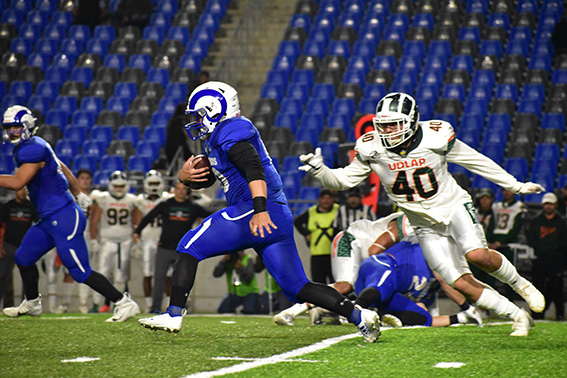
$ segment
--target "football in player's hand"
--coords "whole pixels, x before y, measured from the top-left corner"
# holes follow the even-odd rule
[[[190,182],[189,187],[192,189],[198,189],[207,188],[213,185],[216,180],[216,178],[211,168],[210,160],[204,155],[197,155],[194,159],[193,167],[197,169],[205,167],[209,169],[208,175],[204,177],[208,180],[202,182],[192,181]]]

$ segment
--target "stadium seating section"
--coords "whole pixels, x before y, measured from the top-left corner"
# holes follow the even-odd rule
[[[260,130],[283,178],[285,189],[290,199],[309,200],[315,195],[308,178],[297,171],[298,155],[321,146],[327,165],[339,164],[339,145],[356,141],[355,124],[362,116],[373,113],[378,100],[390,91],[405,91],[416,98],[422,120],[435,118],[451,122],[459,138],[496,161],[521,180],[538,181],[549,189],[564,186],[567,173],[567,151],[565,144],[567,97],[567,57],[554,57],[550,37],[554,26],[565,11],[562,0],[298,0],[273,62],[250,117]],[[0,0],[0,94],[2,111],[15,103],[29,106],[40,121],[40,134],[54,145],[60,157],[74,169],[89,167],[97,172],[97,182],[104,182],[104,173],[116,167],[144,171],[150,168],[164,142],[164,128],[177,104],[186,100],[188,80],[201,68],[230,0],[155,0],[150,23],[144,30],[126,26],[117,30],[108,25],[99,25],[92,31],[84,25],[72,25],[72,13],[58,10],[56,0]],[[449,170],[476,189],[489,185],[500,195],[498,187],[452,164]],[[0,171],[13,171],[10,148],[1,148]],[[537,195],[526,199],[538,201]]]

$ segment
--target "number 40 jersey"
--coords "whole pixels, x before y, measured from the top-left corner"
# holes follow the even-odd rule
[[[460,187],[448,171],[448,162],[459,164],[472,172],[483,176],[508,190],[517,191],[521,185],[517,180],[489,158],[479,153],[456,138],[453,128],[448,122],[437,120],[420,122],[411,145],[405,150],[386,149],[382,144],[376,131],[369,132],[360,137],[356,143],[356,157],[348,167],[331,170],[326,166],[314,174],[326,187],[339,190],[353,187],[363,180],[373,171],[377,173],[388,195],[402,209],[414,227],[425,227],[440,223],[448,224],[458,206],[473,202],[470,195]]]
[[[101,215],[99,229],[100,241],[109,241],[119,243],[131,239],[133,230],[132,219],[132,211],[138,206],[137,197],[130,193],[126,193],[124,197],[120,198],[113,197],[110,193],[105,191],[100,193],[94,200],[101,209]]]

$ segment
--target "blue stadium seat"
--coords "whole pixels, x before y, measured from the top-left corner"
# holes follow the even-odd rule
[[[430,99],[437,103],[439,96],[439,86],[432,84],[420,84],[416,91],[416,99],[418,102],[420,108],[421,106],[421,102],[425,100]]]
[[[567,184],[567,174],[560,174],[557,179],[557,182],[555,187],[558,189],[563,189]]]
[[[138,126],[122,125],[117,129],[116,139],[121,140],[127,140],[131,142],[132,146],[136,146],[139,141],[140,141],[141,137],[140,129]]]
[[[355,56],[362,56],[371,59],[374,57],[376,48],[376,44],[374,41],[364,40],[359,40],[355,42],[355,43],[352,50],[352,55]]]
[[[474,99],[472,99],[466,102],[466,103],[463,110],[463,114],[471,115],[474,114],[479,114],[483,119],[486,115],[488,111],[488,103],[486,99],[478,98]]]
[[[49,19],[49,13],[37,9],[30,11],[27,15],[26,19],[26,23],[39,26],[42,30],[45,26],[47,26]]]
[[[13,9],[7,9],[2,12],[2,16],[1,19],[2,23],[12,24],[13,25],[18,29],[20,28],[23,23],[24,19],[24,13],[20,11]]]
[[[158,110],[163,111],[170,114],[170,116],[174,113],[176,108],[179,104],[180,103],[180,99],[176,98],[166,97],[164,98],[163,98],[159,101]]]
[[[297,69],[293,71],[292,76],[291,78],[293,83],[302,84],[306,84],[309,89],[313,86],[315,80],[314,79],[314,73],[312,70],[306,69]]]
[[[28,39],[20,37],[15,37],[17,38],[12,39],[10,43],[10,51],[16,53],[20,53],[25,57],[27,58],[33,51],[33,44],[31,39]]]
[[[317,201],[321,188],[317,187],[306,186],[302,186],[299,191],[298,195],[298,199],[307,200]]]
[[[420,85],[433,85],[438,88],[440,88],[443,82],[443,80],[444,72],[442,72],[437,70],[433,71],[431,70],[427,70],[423,72],[423,73],[420,80]]]
[[[459,100],[462,103],[464,103],[466,98],[466,89],[464,85],[462,84],[445,84],[441,96],[442,98],[455,99]]]
[[[505,130],[506,134],[510,133],[511,127],[511,119],[509,114],[505,113],[490,113],[487,119],[486,128],[487,132],[491,132],[493,130]]]
[[[295,59],[285,55],[277,55],[274,59],[274,61],[272,67],[273,70],[280,70],[285,71],[289,73],[290,75],[293,70],[295,65]]]
[[[173,13],[153,12],[150,17],[149,24],[151,26],[164,28],[166,32],[168,30],[167,29],[171,24],[173,17]]]
[[[310,146],[315,146],[317,145],[319,133],[318,132],[315,128],[306,128],[300,127],[295,134],[295,140],[298,141],[304,141],[308,142],[312,145]]]
[[[479,149],[478,148],[480,144],[480,131],[477,129],[461,129],[457,134],[457,138],[466,144],[475,149]]]
[[[320,41],[312,40],[307,40],[304,45],[302,50],[302,54],[311,56],[315,56],[321,59],[325,56],[326,48],[325,43]]]
[[[166,136],[166,128],[165,126],[163,127],[148,127],[144,130],[143,135],[144,133],[144,141],[153,141],[159,144],[160,148],[165,142]]]
[[[77,154],[73,159],[73,169],[75,172],[80,169],[87,169],[93,172],[97,172],[98,161],[102,155],[94,156],[96,155],[91,155]],[[94,179],[93,182],[94,184]]]
[[[338,98],[333,101],[332,105],[332,113],[337,114],[342,114],[346,115],[350,118],[354,117],[356,107],[355,104],[354,99],[350,98]]]
[[[349,116],[345,114],[341,114],[331,113],[327,120],[327,128],[338,128],[343,130],[346,135],[350,135],[349,134],[351,130],[351,123],[350,118]]]
[[[349,42],[345,40],[331,40],[328,45],[327,48],[327,55],[338,56],[342,56],[347,60],[349,59],[351,54],[351,50]]]
[[[281,174],[281,177],[284,191],[288,199],[295,199],[301,186],[301,175],[299,171],[295,172],[285,172]]]
[[[104,102],[102,98],[98,97],[90,96],[86,96],[81,100],[80,107],[81,110],[92,112],[98,116],[98,115],[104,108]]]
[[[192,38],[192,42],[203,41],[205,42],[207,46],[211,45],[214,39],[215,29],[211,28],[200,27],[200,25],[194,29],[193,32]]]
[[[94,112],[80,109],[73,112],[71,119],[71,126],[82,126],[86,127],[90,131],[92,128],[94,126],[97,114]]]
[[[299,43],[299,41],[289,40],[285,40],[280,43],[278,51],[278,55],[281,55],[289,57],[294,61],[296,61],[299,56],[301,52],[301,47]]]
[[[511,157],[505,159],[504,164],[504,169],[509,173],[513,175],[518,181],[522,182],[526,181],[528,176],[529,170],[529,166],[528,161],[524,158],[515,158]]]
[[[405,43],[405,35],[407,30],[402,29],[404,28],[398,27],[392,27],[390,22],[383,33],[383,40],[390,41],[395,41],[402,45]]]
[[[114,28],[110,25],[98,25],[94,28],[93,39],[96,39],[104,41],[110,43],[115,40],[116,36],[116,33]]]
[[[403,46],[404,56],[413,56],[417,57],[421,60],[425,57],[427,49],[425,42],[420,40],[409,40],[411,41],[406,41]]]
[[[534,159],[539,159],[552,162],[555,162],[555,166],[559,162],[560,154],[560,149],[559,145],[552,143],[540,143],[536,145]]]
[[[68,34],[68,38],[84,41],[82,42],[86,43],[91,37],[91,32],[90,28],[86,25],[72,25],[69,29]]]
[[[161,12],[164,13],[175,14],[179,10],[178,3],[176,0],[159,0],[158,2],[157,0],[157,5],[156,9]],[[154,0],[154,4],[156,3]]]
[[[549,73],[551,73],[552,69],[552,56],[549,54],[543,54],[545,55],[537,54],[539,55],[534,55],[530,57],[528,65],[529,70],[544,70],[548,72]]]
[[[458,35],[458,39],[461,40],[469,40],[474,42],[478,45],[480,45],[481,41],[481,36],[480,29],[477,27],[461,27],[459,30]]]
[[[152,114],[152,115],[150,123],[150,127],[166,127],[169,121],[170,116],[168,113],[164,112],[157,111]]]
[[[414,16],[412,23],[412,26],[417,27],[421,27],[428,28],[431,33],[433,31],[434,23],[434,17],[432,13],[419,13]]]
[[[40,68],[42,72],[45,72],[49,66],[50,62],[50,56],[46,54],[40,53],[34,53],[30,54],[27,60],[27,65],[30,66],[35,66]]]
[[[530,47],[527,41],[525,40],[519,40],[517,41],[509,41],[506,45],[505,51],[506,55],[520,55],[524,57],[527,57],[529,52],[529,47]]]
[[[565,117],[563,113],[543,113],[541,121],[541,128],[544,129],[552,128],[561,130],[562,133],[565,133],[566,127],[566,122]]]
[[[69,125],[64,129],[63,136],[65,139],[70,140],[76,141],[79,145],[83,143],[84,140],[86,140],[89,132],[89,130],[87,126],[81,126]]]
[[[318,98],[327,100],[330,104],[335,98],[335,89],[333,85],[328,83],[315,83],[312,89],[312,98]]]
[[[555,69],[552,74],[552,76],[551,80],[553,84],[567,84],[567,69]]]
[[[510,27],[510,16],[506,13],[491,13],[488,17],[487,22],[487,26],[492,27],[501,27],[508,31]]]
[[[46,97],[50,98],[51,100],[53,99],[58,95],[60,86],[57,83],[53,82],[46,81],[42,81],[37,84],[35,94],[39,96]]]
[[[287,99],[287,98],[283,100],[280,106],[280,113],[294,114],[298,116],[299,118],[303,113],[303,103],[301,103],[301,101],[294,99]]]
[[[72,69],[70,73],[70,80],[73,81],[82,82],[85,86],[85,88],[88,88],[93,80],[94,80],[94,75],[93,70],[89,67],[79,67],[77,66],[73,68]]]
[[[183,102],[185,101],[189,94],[188,91],[187,87],[188,86],[183,83],[182,83],[173,82],[168,84],[165,88],[165,96],[168,97],[176,98]]]
[[[5,95],[2,99],[1,108],[3,109],[7,109],[7,108],[12,106],[21,104],[23,101],[19,98],[15,96],[11,95]]]
[[[289,26],[292,27],[299,27],[305,29],[308,33],[311,26],[311,19],[309,15],[305,14],[293,14],[290,20]]]
[[[85,50],[87,53],[94,54],[98,55],[101,59],[104,59],[108,53],[109,47],[110,45],[108,41],[107,41],[94,38],[87,42]]]
[[[119,82],[115,85],[113,95],[116,97],[124,98],[128,100],[128,104],[129,103],[137,96],[137,87],[135,83],[131,82]]]
[[[114,132],[112,127],[105,125],[95,125],[91,131],[91,140],[98,141],[104,143],[106,148],[114,138]]]
[[[71,12],[59,11],[55,11],[52,15],[50,25],[52,25],[65,28],[63,30],[67,30],[71,24],[73,19],[73,16]]]
[[[495,90],[494,98],[499,98],[512,99],[516,103],[519,97],[519,93],[517,85],[513,84],[498,84]]]
[[[53,39],[57,41],[58,41],[58,45],[67,35],[67,26],[63,26],[57,25],[52,23],[44,29],[43,33],[43,37],[46,38]]]
[[[126,57],[122,54],[107,54],[104,59],[103,63],[105,67],[109,67],[117,69],[120,74],[126,66]]]
[[[32,110],[37,110],[43,115],[47,113],[51,108],[51,97],[42,96],[36,95],[32,95],[34,96],[31,96],[28,102],[27,107]]]
[[[357,69],[347,69],[344,74],[342,80],[343,83],[352,84],[357,84],[361,89],[365,87],[366,83],[366,74],[363,70]]]
[[[320,98],[311,97],[308,101],[305,108],[305,114],[317,115],[324,119],[326,118],[329,112],[329,104],[328,100]]]
[[[29,98],[33,95],[33,84],[28,81],[22,81],[16,80],[18,81],[13,81],[10,85],[9,94],[21,98],[23,102],[27,102]]]
[[[430,42],[429,49],[429,56],[438,56],[448,58],[451,54],[451,42],[447,40],[435,40]]]
[[[464,70],[471,74],[473,70],[474,66],[474,61],[472,56],[470,55],[456,55],[452,57],[451,62],[450,68],[454,70]]]
[[[283,158],[282,167],[282,172],[298,172],[298,167],[302,165],[299,160],[299,156],[287,156]]]
[[[479,53],[481,56],[486,55],[493,55],[499,58],[501,58],[504,50],[502,42],[498,40],[485,40],[481,42],[480,46]]]
[[[94,175],[93,176],[93,184],[99,186],[108,187],[109,178],[113,171],[105,170],[100,169],[102,170],[95,171]]]
[[[159,147],[158,143],[151,141],[146,140],[142,140],[137,143],[136,148],[136,154],[139,156],[148,156],[153,160],[151,161],[156,160],[159,156]]]
[[[55,151],[58,157],[62,155],[69,156],[72,158],[78,154],[79,150],[79,144],[76,140],[64,138],[57,141],[55,147]]]
[[[387,94],[387,89],[385,85],[383,84],[373,83],[369,83],[371,84],[368,84],[364,87],[363,96],[364,99],[369,99],[376,102],[376,104],[383,97]]]
[[[18,32],[18,36],[22,38],[31,40],[33,44],[37,39],[41,38],[42,31],[41,26],[37,25],[30,24],[26,22],[20,27]]]
[[[56,109],[68,112],[70,114],[72,114],[76,109],[77,111],[77,98],[72,96],[57,96],[55,99],[53,107]]]
[[[176,40],[181,41],[184,46],[185,46],[189,43],[190,39],[190,31],[188,27],[180,26],[173,26],[169,28],[167,36],[168,40]]]
[[[68,38],[65,38],[61,43],[60,49],[60,53],[67,55],[74,56],[76,57],[83,53],[86,41]]]
[[[486,188],[490,188],[494,193],[495,189],[496,191],[497,185],[485,178],[479,175],[474,175],[472,180],[471,183],[471,187],[475,189]]]
[[[317,114],[310,114],[306,113],[301,117],[300,126],[301,124],[300,129],[313,129],[317,131],[317,135],[319,135],[323,129],[324,127],[324,118]]]
[[[58,51],[59,45],[58,40],[50,38],[41,38],[37,40],[37,41],[35,49],[35,52],[39,54],[43,54],[47,56],[51,59]]]
[[[472,74],[471,85],[478,84],[482,84],[486,85],[493,86],[495,82],[495,72],[491,70],[478,69]]]
[[[82,154],[85,156],[89,156],[99,158],[106,153],[106,148],[105,143],[100,141],[89,139],[90,140],[85,140],[82,145]]]
[[[522,113],[528,113],[535,114],[539,118],[537,119],[541,118],[542,110],[542,100],[533,98],[530,98],[526,99],[521,99],[518,105],[517,111],[519,114]]]
[[[109,171],[113,171],[117,170],[124,171],[125,166],[124,163],[124,159],[122,156],[118,155],[108,155],[106,154],[101,157],[100,162],[100,169],[102,170]]]
[[[304,103],[308,101],[309,95],[310,87],[308,87],[308,84],[302,83],[292,83],[288,86],[286,94],[286,98],[290,98],[297,99]]]
[[[57,53],[53,58],[51,65],[52,68],[63,68],[67,74],[68,73],[69,73],[74,66],[75,68],[75,63],[76,57],[72,55],[68,55],[60,53]]]
[[[146,81],[149,82],[153,82],[158,83],[165,89],[167,85],[169,82],[169,70],[165,68],[150,68],[148,71]]]
[[[129,109],[129,101],[127,98],[121,97],[112,96],[107,100],[106,107],[107,110],[116,111],[120,113],[123,118]]]
[[[277,127],[284,127],[289,128],[292,132],[294,135],[296,131],[298,126],[298,115],[294,114],[287,113],[283,113],[279,112],[276,116],[274,122],[274,126]]]
[[[287,86],[289,82],[289,74],[287,71],[279,70],[275,70],[273,69],[268,72],[266,79],[266,82],[280,85],[284,88],[287,88]]]
[[[483,119],[479,114],[473,114],[475,115],[465,116],[461,117],[460,123],[458,128],[459,132],[467,130],[472,130],[481,134],[484,128],[484,124]]]
[[[199,58],[189,52],[189,53],[184,55],[180,58],[179,65],[180,68],[192,69],[194,73],[195,72],[199,72],[201,68],[201,62]]]
[[[392,73],[393,74],[395,73],[397,68],[396,64],[396,60],[395,56],[389,55],[380,55],[375,57],[373,65],[373,68],[376,69],[386,70]]]
[[[151,170],[152,166],[152,162],[151,158],[147,156],[133,155],[128,158],[127,167],[128,171],[140,171],[144,173],[144,174]]]
[[[366,74],[370,69],[370,59],[369,57],[353,55],[351,59],[349,59],[347,69],[351,69],[363,71]]]
[[[144,72],[146,75],[151,66],[151,58],[149,55],[143,54],[134,54],[130,56],[128,66],[134,68],[141,68]]]

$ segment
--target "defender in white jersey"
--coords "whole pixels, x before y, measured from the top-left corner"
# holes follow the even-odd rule
[[[130,250],[132,241],[133,225],[138,224],[141,217],[140,212],[137,208],[137,197],[129,192],[129,184],[125,174],[120,171],[114,171],[109,177],[109,187],[107,192],[101,192],[95,199],[91,208],[92,216],[90,227],[91,245],[93,251],[99,251],[99,269],[102,274],[108,277],[113,275],[116,286],[120,287],[125,286],[129,278]]]
[[[138,248],[142,250],[143,274],[143,286],[144,294],[148,311],[152,304],[152,279],[154,271],[155,259],[162,228],[162,221],[161,217],[157,217],[151,222],[149,226],[144,228],[141,235]],[[160,173],[154,170],[150,170],[145,176],[143,185],[144,189],[144,193],[138,195],[136,207],[140,210],[142,218],[148,213],[159,203],[173,196],[172,194],[164,191],[165,185],[164,181]]]
[[[434,270],[448,283],[460,292],[473,304],[514,320],[514,336],[527,336],[532,323],[529,315],[492,289],[475,280],[468,267],[467,260],[509,285],[523,297],[534,311],[541,312],[545,305],[543,296],[531,283],[519,276],[514,266],[500,253],[488,250],[484,232],[475,215],[473,201],[466,191],[459,186],[448,171],[448,162],[459,164],[507,189],[520,194],[537,193],[545,190],[541,185],[529,182],[521,183],[488,158],[456,139],[454,129],[449,123],[439,120],[419,122],[419,112],[414,99],[405,93],[390,93],[379,101],[373,122],[376,130],[361,136],[356,143],[356,158],[346,168],[330,169],[324,165],[319,148],[314,154],[302,155],[300,159],[304,165],[300,169],[310,172],[329,189],[345,190],[357,185],[373,171],[378,174],[387,194],[406,214],[415,231],[429,265]]]

